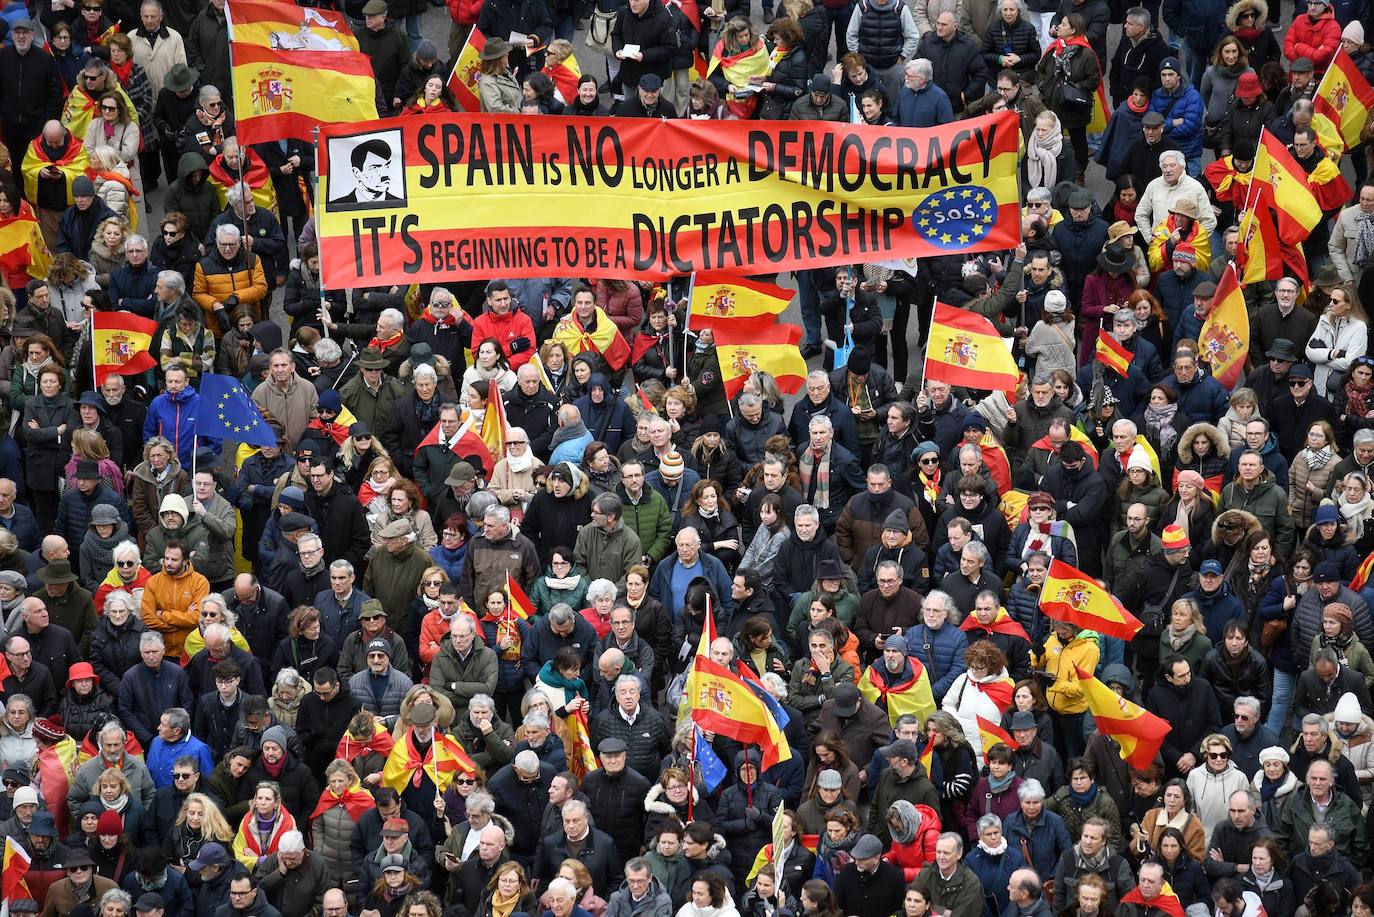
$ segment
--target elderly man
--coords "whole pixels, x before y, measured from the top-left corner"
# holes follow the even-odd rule
[[[1160,912],[1171,906],[1177,906],[1177,898],[1160,898],[1166,885],[1163,865],[1157,862],[1148,862],[1139,868],[1137,888],[1122,896],[1116,912],[1124,917],[1147,917],[1152,911]],[[1202,917],[1210,913],[1202,903],[1194,903],[1193,917]]]
[[[1207,875],[1213,882],[1220,878],[1244,875],[1250,871],[1250,851],[1258,840],[1275,835],[1259,816],[1261,802],[1258,791],[1251,789],[1234,791],[1228,798],[1228,818],[1216,825],[1209,840],[1207,855],[1202,864]]]
[[[518,428],[525,433],[531,454],[541,457],[549,454],[551,441],[557,428],[556,418],[557,403],[553,397],[544,387],[540,379],[538,368],[532,364],[527,364],[516,371],[517,383],[515,388],[504,396],[507,415],[507,422],[510,428]]]
[[[1262,306],[1257,310],[1253,324],[1250,352],[1251,364],[1257,368],[1251,374],[1262,371],[1271,350],[1280,349],[1280,339],[1289,345],[1280,350],[1285,357],[1293,348],[1293,342],[1307,342],[1316,328],[1318,316],[1298,305],[1299,287],[1297,280],[1291,277],[1282,277],[1274,283],[1274,301]],[[1374,186],[1368,189],[1370,210],[1360,210],[1364,205],[1362,188],[1361,204],[1348,209],[1368,213],[1374,220]],[[1298,361],[1294,350],[1293,359],[1287,361],[1290,365]]]
[[[63,80],[51,54],[34,43],[34,21],[24,16],[9,23],[11,40],[0,51],[0,85],[6,88],[0,92],[0,132],[5,138],[13,158],[22,162],[32,142],[42,133],[45,122],[57,123],[63,108]]]
[[[623,589],[626,570],[642,561],[644,553],[639,534],[624,523],[624,503],[615,493],[607,492],[597,496],[592,501],[591,524],[582,526],[578,533],[574,550],[574,561],[577,567],[585,572],[589,579],[607,579],[617,583],[617,588]]]
[[[741,393],[737,403],[737,415],[727,422],[723,434],[724,440],[742,463],[748,465],[758,462],[763,458],[766,442],[773,435],[786,434],[786,426],[779,414],[767,409],[757,394],[746,391]]]
[[[495,651],[476,640],[476,623],[467,615],[456,615],[450,623],[450,635],[433,661],[430,674],[430,685],[450,700],[455,710],[455,720],[460,721],[468,716],[468,703],[478,694],[493,695],[496,690],[499,662]]]
[[[841,513],[853,495],[864,490],[866,485],[856,457],[856,453],[835,441],[836,430],[830,417],[817,412],[808,422],[808,448],[799,454],[798,467],[802,497],[819,511],[827,535],[833,535]]]
[[[139,798],[145,807],[151,804],[156,791],[156,787],[147,768],[142,759],[127,752],[125,746],[127,735],[124,728],[117,723],[110,722],[101,729],[98,738],[99,753],[82,764],[77,770],[68,790],[67,799],[69,810],[75,812],[97,789],[99,776],[108,768],[114,768],[122,772],[129,785],[128,791],[130,795]]]
[[[590,812],[587,804],[573,799],[563,805],[561,830],[544,838],[532,869],[535,880],[547,884],[551,899],[557,893],[561,883],[571,889],[571,883],[555,878],[562,863],[570,856],[573,849],[579,849],[578,857],[591,874],[593,888],[598,895],[611,893],[613,879],[620,874],[621,862],[613,839],[603,831],[590,826]],[[553,906],[554,914],[560,916],[558,908]]]
[[[919,761],[919,753],[914,742],[904,739],[897,740],[879,749],[887,765],[877,779],[873,794],[873,805],[870,810],[867,829],[886,845],[891,843],[891,830],[886,814],[895,801],[904,800],[915,805],[926,806],[936,812],[940,810],[940,796]]]
[[[1349,694],[1354,700],[1355,709],[1340,711],[1346,716],[1335,716],[1335,723],[1355,721],[1360,723],[1360,714],[1371,710],[1370,698],[1362,674],[1341,663],[1339,656],[1332,647],[1323,647],[1316,652],[1311,666],[1299,676],[1292,697],[1292,713],[1301,720],[1310,715],[1326,717],[1336,714],[1341,705],[1352,706],[1343,699]],[[1324,616],[1335,616],[1332,612],[1340,606],[1333,602],[1324,612]]]
[[[809,441],[809,423],[814,416],[827,416],[832,424],[834,438],[852,455],[859,455],[859,439],[852,411],[844,402],[834,396],[828,372],[817,370],[808,374],[806,385],[806,397],[797,401],[793,408],[787,434],[797,448]]]
[[[1165,221],[1181,200],[1192,201],[1205,232],[1211,234],[1216,228],[1216,217],[1205,189],[1201,182],[1187,173],[1187,161],[1181,151],[1169,150],[1160,153],[1158,158],[1161,175],[1146,186],[1136,211],[1136,225],[1146,238],[1150,238],[1156,226]]]
[[[385,308],[380,311],[374,323],[363,322],[353,323],[337,323],[332,317],[325,322],[325,326],[331,333],[335,332],[358,341],[366,341],[368,349],[376,349],[387,361],[386,371],[390,376],[398,376],[401,365],[408,360],[411,346],[405,335],[405,315],[397,308]],[[432,421],[423,432],[427,433]]]
[[[233,224],[244,230],[243,241],[246,248],[260,257],[269,287],[268,299],[273,290],[284,284],[289,265],[289,253],[281,224],[270,208],[275,200],[258,207],[253,196],[259,191],[246,191],[240,184],[229,184],[225,194],[228,208],[211,222],[210,234],[220,225]],[[226,139],[224,153],[209,165],[210,180],[217,183],[226,179],[231,182],[249,181],[249,162],[239,150],[236,139]],[[250,147],[248,154],[264,176],[267,171]],[[266,197],[272,198],[272,184],[264,178],[259,189],[267,189]]]
[[[252,397],[255,404],[265,413],[282,425],[286,435],[286,449],[294,450],[314,415],[319,394],[313,385],[297,376],[294,362],[289,351],[280,347],[270,354],[268,377],[252,391]]]
[[[835,880],[836,900],[843,914],[858,914],[894,913],[901,909],[904,892],[903,869],[884,859],[882,842],[870,833],[860,837],[851,850],[853,860],[842,868]]]
[[[132,667],[121,677],[118,700],[120,718],[134,733],[144,747],[148,747],[160,723],[158,717],[161,711],[176,707],[188,710],[194,703],[187,675],[181,666],[165,659],[166,648],[163,636],[156,631],[147,631],[140,637],[139,647],[142,663]]]
[[[489,823],[483,827],[468,833],[467,841],[471,842],[476,834],[476,854],[457,858],[447,842],[439,852],[441,866],[451,864],[457,867],[456,874],[450,881],[450,890],[456,886],[461,901],[479,900],[487,893],[492,877],[498,868],[511,860],[511,852],[504,830],[499,824]],[[461,866],[456,865],[458,859],[462,859]],[[523,832],[516,832],[517,838]],[[534,772],[538,773],[537,765]]]
[[[1296,790],[1282,809],[1275,832],[1280,843],[1291,857],[1300,854],[1310,842],[1308,833],[1323,826],[1331,832],[1332,838],[1353,862],[1362,862],[1367,846],[1365,822],[1360,813],[1359,804],[1335,787],[1335,769],[1329,760],[1317,759],[1308,766],[1304,787]],[[1327,852],[1328,848],[1320,851],[1312,850],[1314,857]]]
[[[214,229],[214,248],[197,263],[192,288],[192,297],[205,313],[207,324],[216,329],[217,339],[229,326],[228,311],[244,304],[256,313],[260,313],[269,291],[262,259],[243,244],[241,230],[234,223],[225,223]],[[216,320],[211,326],[211,317]]]
[[[405,395],[405,386],[394,376],[386,373],[389,363],[385,356],[374,348],[366,348],[357,358],[358,374],[338,388],[343,405],[351,412],[358,422],[366,423],[369,429],[380,432],[390,415],[397,399]]]
[[[526,865],[532,863],[538,844],[543,835],[540,829],[541,820],[549,816],[560,819],[560,805],[573,797],[571,792],[554,793],[554,785],[566,790],[571,775],[559,775],[556,767],[529,749],[520,749],[510,764],[500,769],[488,780],[486,790],[493,798],[500,813],[512,823],[529,827],[516,832],[510,850],[511,856]],[[502,832],[501,850],[506,851],[506,841]]]
[[[483,532],[469,540],[463,567],[458,580],[461,593],[471,606],[483,604],[483,598],[492,592],[504,589],[507,575],[527,589],[542,571],[537,552],[530,540],[512,529],[509,509],[499,505],[488,507],[482,518]]]
[[[193,656],[185,668],[193,697],[202,697],[215,690],[218,682],[217,666],[222,662],[231,660],[239,670],[244,690],[250,694],[266,696],[267,692],[262,666],[257,657],[234,644],[229,628],[222,622],[227,609],[223,596],[216,593],[205,596],[201,603],[202,616],[214,612],[220,617],[216,622],[203,625],[204,648]]]
[[[15,696],[23,696],[29,699],[37,716],[49,716],[58,711],[59,698],[53,677],[45,664],[35,661],[30,642],[23,636],[17,634],[9,637],[4,641],[4,658],[10,672],[0,685],[0,701],[6,701]]]
[[[1237,463],[1237,478],[1223,488],[1218,514],[1230,509],[1244,509],[1260,520],[1261,526],[1275,538],[1275,548],[1281,555],[1293,548],[1294,521],[1288,510],[1285,491],[1275,482],[1272,474],[1266,470],[1261,455],[1247,448]]]
[[[923,892],[933,909],[937,908],[951,917],[977,917],[982,913],[984,892],[978,878],[962,861],[964,847],[962,838],[954,832],[944,832],[936,842],[935,861],[925,864],[912,884]]]
[[[1045,888],[1036,870],[1032,868],[1022,868],[1013,872],[1008,881],[1008,898],[1011,905],[1015,907],[1014,913],[1002,912],[1009,917],[1049,917],[1050,911],[1044,896]]]
[[[1360,284],[1365,270],[1374,254],[1367,239],[1368,233],[1362,232],[1361,227],[1374,220],[1374,180],[1361,185],[1357,202],[1341,211],[1333,227],[1328,244],[1328,254],[1342,281],[1346,283]],[[1293,338],[1300,342],[1304,339]]]
[[[35,659],[47,664],[55,680],[64,683],[67,676],[66,665],[58,660],[63,657],[74,663],[79,658],[89,658],[89,646],[98,621],[91,593],[78,584],[68,559],[56,558],[38,569],[37,576],[42,584],[31,604],[27,599],[25,627],[20,631],[34,643]],[[32,620],[28,619],[29,606],[35,603]],[[40,608],[43,621],[38,620]]]
[[[588,799],[588,808],[594,822],[612,838],[618,855],[622,860],[634,856],[642,849],[645,827],[645,809],[642,802],[651,787],[650,779],[627,765],[628,743],[620,737],[602,738],[596,745],[602,767],[587,773],[581,789]],[[625,676],[631,681],[637,681],[633,676]],[[633,741],[640,741],[636,731]],[[655,754],[651,746],[650,755]]]
[[[461,459],[454,450],[460,427],[460,407],[454,402],[445,402],[440,406],[438,414],[438,432],[436,440],[421,446],[416,450],[414,460],[414,478],[421,492],[431,504],[437,503],[442,497],[448,485],[446,478]]]
[[[690,527],[683,527],[675,537],[676,553],[658,564],[651,579],[649,595],[661,602],[668,608],[681,609],[684,603],[687,586],[694,577],[705,576],[718,601],[716,620],[728,620],[733,611],[729,576],[723,564],[716,557],[702,552],[700,532]]]
[[[657,780],[662,760],[671,748],[672,727],[652,705],[641,701],[645,691],[639,675],[620,675],[614,682],[614,705],[600,714],[593,723],[593,742],[599,747],[606,739],[621,739],[629,751],[628,766],[652,782]]]
[[[960,32],[957,13],[946,8],[936,19],[934,29],[921,37],[913,52],[902,56],[930,60],[933,70],[933,80],[947,95],[954,110],[960,113],[971,103],[983,97],[989,74],[978,44]],[[886,87],[889,99],[895,94],[896,86],[891,84]],[[851,21],[850,34],[854,34],[855,27]]]
[[[329,885],[328,872],[324,857],[319,853],[307,849],[301,831],[293,830],[282,834],[275,853],[260,857],[254,869],[254,873],[269,903],[285,914],[303,914],[320,913],[325,891]]]
[[[928,58],[919,58],[905,63],[903,84],[898,94],[896,115],[898,125],[902,127],[933,127],[953,122],[954,114],[950,98],[943,88],[933,82],[933,64]]]
[[[392,631],[399,633],[410,633],[409,605],[422,576],[431,563],[430,557],[416,544],[411,523],[405,519],[397,519],[387,524],[380,532],[385,550],[375,552],[364,576],[363,591],[369,596],[378,600],[387,611],[388,621]],[[350,495],[356,507],[358,502]],[[473,603],[480,604],[480,600],[474,599]],[[469,561],[471,557],[471,543],[469,549]]]
[[[184,756],[189,756],[198,763],[198,772],[208,774],[213,770],[215,762],[207,745],[191,733],[191,718],[186,709],[174,707],[161,712],[157,736],[153,741],[146,755],[146,763],[153,782],[158,789],[174,786],[173,775],[177,761]]]
[[[348,684],[350,693],[359,700],[363,707],[389,723],[393,721],[399,711],[402,700],[413,684],[409,676],[391,664],[392,647],[389,641],[381,638],[373,638],[365,647],[366,668],[352,675]]]

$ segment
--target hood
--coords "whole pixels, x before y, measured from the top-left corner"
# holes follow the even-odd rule
[[[1104,667],[1099,680],[1104,684],[1109,685],[1113,683],[1119,683],[1126,687],[1126,692],[1129,696],[1134,693],[1136,685],[1135,680],[1129,668],[1122,663],[1113,663]]]
[[[190,519],[190,514],[185,499],[178,494],[172,493],[163,498],[159,507],[159,517],[162,513],[169,512],[174,512],[179,514],[182,518],[183,522],[183,527]]]
[[[666,792],[661,784],[655,783],[646,795],[644,807],[647,812],[665,815],[676,815],[676,807],[665,798]],[[691,799],[694,805],[701,800],[694,783],[691,788]]]
[[[1230,445],[1215,425],[1204,422],[1191,424],[1179,440],[1177,447],[1177,452],[1180,460],[1186,463],[1192,463],[1195,459],[1192,448],[1192,441],[1199,435],[1205,435],[1211,440],[1214,454],[1225,460],[1230,454]]]
[[[1262,529],[1261,524],[1257,517],[1248,511],[1237,509],[1231,509],[1223,512],[1217,516],[1213,522],[1211,536],[1214,544],[1222,544],[1220,530],[1223,526],[1223,520],[1228,524],[1238,521],[1242,524],[1244,533],[1242,540],[1253,532]]]
[[[579,500],[586,496],[590,488],[590,479],[579,466],[569,462],[561,462],[553,468],[563,468],[568,472],[573,481],[573,487],[569,494],[562,498],[553,498],[562,502],[570,502]],[[545,485],[551,497],[553,495],[553,478],[551,474]]]
[[[1258,14],[1257,22],[1262,24],[1267,23],[1269,9],[1265,0],[1239,0],[1228,9],[1225,18],[1225,24],[1228,30],[1234,32],[1238,27],[1238,21],[1241,14],[1248,10],[1256,10]]]
[[[203,155],[197,151],[189,151],[182,155],[178,164],[178,176],[187,176],[196,171],[207,171],[209,166]]]

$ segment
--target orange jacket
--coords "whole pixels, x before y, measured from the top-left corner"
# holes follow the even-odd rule
[[[146,627],[160,632],[165,639],[167,657],[178,658],[182,655],[187,636],[199,623],[199,601],[209,594],[209,584],[205,577],[195,571],[192,564],[188,563],[181,574],[173,576],[160,572],[150,577],[144,588],[141,617]]]

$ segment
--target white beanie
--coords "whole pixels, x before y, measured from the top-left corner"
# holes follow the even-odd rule
[[[1354,20],[1343,29],[1341,36],[1342,39],[1349,40],[1357,45],[1363,45],[1365,40],[1365,31],[1361,22]]]
[[[16,789],[13,795],[12,806],[16,807],[27,804],[38,805],[39,801],[36,790],[31,786],[26,785]]]
[[[1361,723],[1362,713],[1359,702],[1353,693],[1347,692],[1341,696],[1334,710],[1333,721],[1341,723]]]
[[[1043,304],[1043,311],[1053,313],[1061,313],[1065,311],[1067,307],[1067,298],[1063,291],[1055,289],[1051,289],[1045,293]]]
[[[1152,472],[1154,469],[1144,448],[1138,445],[1131,450],[1127,465],[1127,470],[1139,468]]]

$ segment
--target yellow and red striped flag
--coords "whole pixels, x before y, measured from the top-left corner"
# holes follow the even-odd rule
[[[92,312],[92,344],[95,379],[98,386],[110,375],[133,375],[155,368],[156,362],[149,349],[158,326],[154,320],[140,317],[126,311],[110,312]]]
[[[504,404],[498,382],[493,379],[488,382],[487,400],[479,435],[495,460],[499,461],[503,455],[508,432],[508,426]]]
[[[1362,133],[1374,104],[1374,90],[1344,48],[1339,48],[1318,86],[1314,99],[1315,112],[1312,122],[1322,146],[1330,152],[1340,153],[1360,146]]]
[[[1127,374],[1134,355],[1131,351],[1127,350],[1112,334],[1103,329],[1099,331],[1096,344],[1096,357],[1097,361],[1124,378]]]
[[[1272,202],[1280,238],[1287,244],[1298,245],[1308,238],[1312,230],[1321,221],[1322,211],[1309,187],[1308,175],[1278,138],[1267,130],[1262,130],[1254,162],[1252,191],[1261,201]]]
[[[1247,308],[1238,280],[1235,264],[1228,264],[1217,286],[1211,311],[1204,322],[1198,338],[1201,350],[1200,358],[1210,364],[1213,377],[1228,391],[1235,387],[1242,376],[1250,346],[1250,329]]]
[[[1091,578],[1061,560],[1053,558],[1040,596],[1040,610],[1053,620],[1068,622],[1082,629],[1087,629],[1128,641],[1144,626],[1121,603],[1116,597]]]
[[[794,325],[775,324],[769,327],[754,329],[737,329],[730,326],[713,328],[715,344],[726,395],[731,398],[738,394],[748,377],[755,371],[766,371],[773,375],[780,390],[788,394],[798,392],[806,380],[807,366],[800,352],[801,329]]]
[[[1120,757],[1136,769],[1146,769],[1158,753],[1164,738],[1172,729],[1168,722],[1118,694],[1091,673],[1075,667],[1080,688],[1094,717],[1098,731],[1117,740],[1120,746]]]
[[[1030,638],[1022,625],[1011,617],[1005,606],[999,606],[998,610],[992,621],[987,624],[982,624],[976,614],[969,614],[960,625],[960,629],[967,633],[975,630],[979,630],[1022,638],[1030,642]]]
[[[919,756],[919,761],[927,777],[930,777],[933,760],[933,753],[934,747],[928,740]]]
[[[507,573],[506,578],[506,586],[507,606],[511,613],[523,620],[529,619],[534,608],[533,603],[518,582]]]
[[[1242,213],[1239,220],[1239,235],[1236,259],[1241,268],[1240,282],[1247,284],[1279,279],[1284,276],[1285,270],[1292,270],[1304,288],[1308,286],[1308,274],[1304,258],[1291,247],[1283,244],[1279,236],[1271,205],[1255,199]]]
[[[23,272],[33,279],[45,279],[52,260],[38,222],[29,203],[20,199],[17,212],[9,217],[0,216],[0,279]]]
[[[48,168],[59,170],[65,181],[67,200],[71,202],[71,187],[76,178],[84,176],[91,165],[81,139],[73,132],[68,139],[68,145],[57,159],[49,158],[40,136],[31,143],[21,165],[25,200],[36,201],[39,173]]]
[[[4,844],[3,862],[0,866],[0,896],[6,903],[33,897],[29,888],[25,877],[31,866],[31,856],[12,836],[6,836]]]
[[[686,323],[691,327],[730,328],[740,330],[770,327],[777,323],[779,317],[787,308],[792,298],[792,291],[774,284],[745,277],[705,273],[698,273],[693,284]]]
[[[566,727],[565,754],[569,770],[580,780],[592,771],[597,769],[600,765],[592,749],[585,710],[580,710],[575,713],[565,715],[564,722]]]
[[[630,349],[622,334],[600,306],[595,306],[595,330],[589,332],[582,325],[574,312],[570,312],[557,323],[552,338],[564,345],[571,357],[590,351],[600,354],[612,371],[618,371],[626,365],[630,356]]]
[[[1351,581],[1349,588],[1355,591],[1362,589],[1369,581],[1371,572],[1374,572],[1374,552],[1372,552],[1364,558],[1358,567]]]
[[[913,672],[911,677],[901,682],[890,683],[875,671],[874,665],[870,665],[864,672],[857,685],[861,693],[869,702],[886,709],[890,722],[894,727],[899,716],[909,713],[915,714],[922,722],[937,710],[928,673],[918,658],[914,656],[907,656]]]
[[[981,745],[984,754],[995,745],[999,743],[1007,745],[1013,751],[1018,750],[1020,746],[1007,730],[981,716],[975,716],[980,735]]]
[[[477,766],[468,755],[460,742],[436,728],[431,744],[423,756],[419,752],[413,739],[413,726],[392,749],[385,762],[382,774],[382,784],[402,792],[408,783],[417,787],[421,785],[422,777],[428,773],[440,793],[445,792],[457,772],[472,774],[477,772]]]
[[[478,82],[480,78],[480,56],[486,42],[485,36],[475,27],[470,30],[467,40],[455,60],[453,69],[447,80],[447,87],[452,94],[459,110],[472,113],[481,112],[481,104],[478,92]]]
[[[570,104],[575,101],[577,94],[577,89],[582,73],[579,63],[574,53],[570,53],[567,57],[555,64],[546,64],[543,71],[553,80],[556,89],[565,103]]]
[[[322,125],[376,120],[376,83],[370,58],[360,50],[343,14],[268,0],[228,0],[225,9],[230,45],[235,119],[238,138],[245,145],[293,138],[313,142],[315,129]]]
[[[1020,372],[1010,350],[989,320],[981,315],[936,301],[934,309],[926,353],[925,378],[957,386],[996,391],[1015,391]]]

